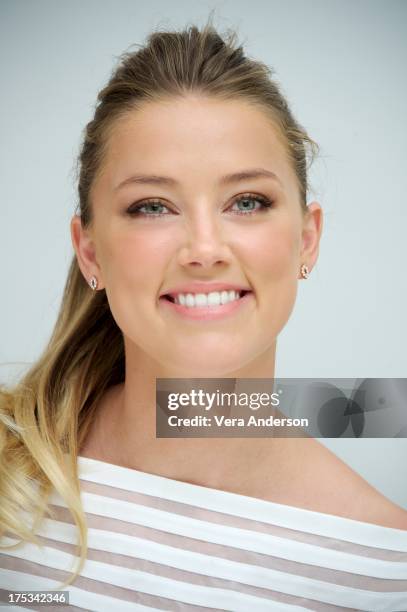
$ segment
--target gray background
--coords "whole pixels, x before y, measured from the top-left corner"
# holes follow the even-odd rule
[[[324,227],[318,263],[307,281],[300,282],[296,307],[278,342],[276,377],[407,377],[406,356],[406,190],[406,32],[407,2],[391,0],[258,1],[236,0],[218,2],[114,0],[26,1],[0,1],[0,46],[2,70],[0,113],[2,143],[0,156],[1,218],[0,382],[12,383],[41,352],[54,325],[71,256],[69,222],[76,205],[74,168],[83,127],[91,118],[98,91],[108,78],[118,56],[133,43],[141,43],[152,29],[204,23],[211,9],[216,8],[215,24],[221,32],[229,26],[237,30],[248,54],[272,65],[297,118],[320,145],[322,153],[310,172],[312,191],[308,200],[317,199],[324,209]],[[407,439],[334,440],[322,441],[390,499],[407,508]]]

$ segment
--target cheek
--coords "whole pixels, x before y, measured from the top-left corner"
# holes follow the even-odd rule
[[[266,232],[262,230],[257,239],[255,248],[256,252],[256,269],[253,276],[258,278],[260,291],[258,298],[259,309],[264,315],[269,324],[268,329],[274,338],[278,335],[288,320],[295,303],[298,285],[298,231],[294,224],[288,219],[282,219],[269,225]]]
[[[170,255],[171,249],[168,238],[168,233],[152,231],[147,228],[141,228],[136,231],[133,229],[114,234],[106,240],[103,250],[105,255],[103,268],[107,285],[114,291],[115,286],[122,291],[126,291],[126,287],[130,290],[137,290],[138,297],[143,298],[144,289],[151,288],[157,286]]]
[[[254,274],[261,275],[267,283],[280,282],[285,283],[296,279],[297,258],[298,246],[298,233],[292,223],[283,221],[272,223],[261,229],[247,248],[250,253],[251,259],[254,264]]]
[[[101,261],[106,289],[106,293],[112,315],[120,329],[126,335],[134,338],[135,329],[140,329],[137,322],[144,321],[141,329],[153,325],[155,321],[149,321],[152,315],[151,303],[160,290],[171,251],[167,232],[148,231],[148,228],[133,228],[114,232],[105,238],[101,250],[103,254]]]

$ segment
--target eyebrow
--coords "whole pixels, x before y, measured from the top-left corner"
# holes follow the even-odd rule
[[[219,180],[219,185],[227,185],[250,179],[262,178],[266,177],[271,178],[282,185],[282,183],[278,176],[272,171],[262,168],[253,168],[229,174],[222,176]],[[133,175],[120,183],[114,188],[114,192],[125,186],[132,183],[141,184],[146,184],[172,186],[177,186],[179,183],[175,178],[155,175]]]

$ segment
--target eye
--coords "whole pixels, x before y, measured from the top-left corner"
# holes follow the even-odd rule
[[[167,216],[171,213],[170,209],[159,200],[146,200],[142,202],[133,204],[128,208],[126,212],[129,216],[136,217],[151,218],[155,219]],[[234,214],[246,216],[259,213],[264,212],[272,207],[273,201],[263,196],[248,193],[234,199],[233,206],[242,204],[245,206],[234,213]],[[261,205],[257,208],[249,208],[251,207],[246,205],[251,202],[256,202]],[[164,208],[167,212],[161,212]],[[148,213],[149,208],[152,214]]]
[[[132,205],[128,208],[126,212],[131,216],[152,217],[160,217],[165,216],[170,213],[163,213],[159,211],[163,209],[170,210],[163,204],[157,200],[152,200],[150,201],[145,201],[136,205]],[[150,207],[153,213],[152,215],[142,211],[142,209],[147,209]]]
[[[237,198],[234,203],[240,205],[242,202],[245,206],[236,213],[237,214],[246,216],[250,214],[254,214],[258,212],[263,212],[272,207],[273,202],[267,198],[263,196],[252,194],[246,194]],[[256,209],[248,208],[246,204],[252,202],[256,202],[260,203],[260,207]]]

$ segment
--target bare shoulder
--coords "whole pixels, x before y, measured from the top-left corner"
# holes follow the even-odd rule
[[[280,489],[280,502],[316,511],[402,530],[407,530],[407,511],[390,500],[369,483],[336,455],[316,439],[303,439],[291,439],[290,451],[287,455],[287,484]]]

